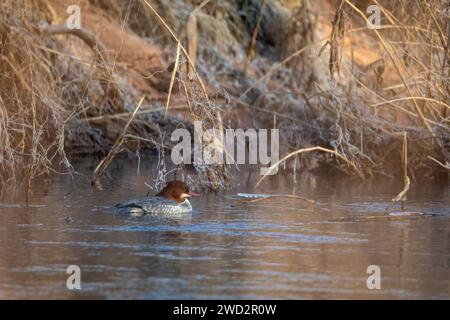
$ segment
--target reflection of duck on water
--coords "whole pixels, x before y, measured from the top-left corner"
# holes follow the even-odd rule
[[[175,215],[190,212],[193,210],[188,198],[192,196],[199,196],[199,194],[190,191],[187,185],[183,182],[175,180],[169,182],[163,190],[155,196],[129,200],[118,204],[114,208],[122,212],[126,212],[135,215],[144,215],[148,214],[155,215]]]

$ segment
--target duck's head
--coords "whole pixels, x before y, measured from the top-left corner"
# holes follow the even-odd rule
[[[198,196],[200,195],[196,193],[189,190],[189,188],[184,182],[175,180],[174,181],[170,181],[165,187],[165,188],[161,190],[162,191],[156,195],[158,196],[162,196],[168,199],[170,199],[180,203],[184,202],[187,198],[194,196]]]

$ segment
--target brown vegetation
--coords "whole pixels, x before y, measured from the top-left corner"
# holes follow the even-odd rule
[[[205,128],[222,128],[227,125],[280,128],[283,142],[280,153],[286,160],[298,157],[294,164],[307,171],[324,164],[362,177],[399,175],[414,178],[419,172],[431,177],[448,171],[450,136],[449,132],[450,70],[449,41],[450,37],[449,4],[445,0],[422,1],[349,1],[310,1],[242,0],[238,1],[86,0],[73,1],[59,0],[3,0],[0,4],[0,178],[4,184],[22,177],[29,179],[54,171],[58,161],[71,173],[70,155],[76,153],[98,153],[105,156],[107,165],[118,151],[142,148],[171,149],[168,132],[180,125],[190,128],[193,120],[202,120]],[[224,166],[198,166],[199,179],[204,185],[216,189],[228,185],[229,174]],[[64,25],[67,18],[66,7],[76,3],[81,7],[82,30],[68,30]],[[382,13],[381,29],[367,29],[366,7],[377,4]],[[401,150],[407,150],[408,174],[399,169],[405,157]],[[139,110],[131,117],[141,96],[145,97]],[[404,148],[404,132],[408,143]]]

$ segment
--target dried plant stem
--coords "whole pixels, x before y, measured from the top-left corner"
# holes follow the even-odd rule
[[[338,152],[334,150],[318,146],[313,147],[300,149],[291,153],[284,157],[276,163],[272,165],[272,166],[268,168],[268,172],[272,171],[273,170],[289,158],[296,155],[303,153],[315,151],[320,151],[333,154],[345,162],[357,172],[360,177],[360,178],[364,179],[365,177],[363,173],[355,164],[355,163],[349,160],[344,156]],[[259,180],[256,185],[257,188],[263,180],[267,177],[267,175],[263,175]]]
[[[251,61],[254,57],[256,53],[255,52],[255,47],[257,36],[259,32],[261,21],[263,17],[263,13],[265,6],[265,0],[262,0],[261,4],[260,2],[260,7],[258,19],[247,48],[247,59]]]
[[[450,170],[450,163],[446,162],[446,164],[445,164],[430,156],[427,156],[427,158],[433,161],[438,164],[444,168],[448,170]]]
[[[201,86],[204,95],[206,100],[207,100],[208,106],[210,103],[209,98],[207,93],[206,88],[195,66],[188,53],[178,38],[167,24],[165,21],[151,5],[146,0],[142,0],[150,9],[155,15],[163,25],[164,27],[171,35],[180,47],[180,48],[187,60],[189,64],[196,76]]]
[[[393,53],[391,52],[390,48],[377,30],[373,28],[373,30],[379,39],[389,56],[399,76],[405,87],[408,92],[409,96],[413,96],[412,92],[403,75],[397,63]],[[428,122],[426,120],[417,102],[413,99],[413,103],[418,114],[424,125],[433,137],[435,137],[434,133]],[[365,14],[352,3],[348,0],[343,0],[366,21],[367,21]]]
[[[403,204],[406,199],[406,194],[409,190],[410,186],[410,178],[409,178],[407,173],[408,169],[408,158],[407,137],[407,133],[403,131],[403,143],[402,152],[403,172],[404,186],[402,191],[394,198],[392,200],[394,203],[400,201],[401,201],[401,206],[403,210]]]
[[[144,95],[139,102],[133,113],[119,135],[114,144],[108,153],[106,157],[102,159],[95,169],[93,173],[93,182],[98,189],[101,189],[100,177],[104,174],[105,170],[106,170],[116,154],[119,152],[124,140],[125,135],[127,130],[129,126],[133,120],[141,105],[145,97]]]
[[[404,97],[385,101],[377,103],[371,105],[371,107],[375,107],[383,105],[401,101],[414,100],[421,100],[435,103],[444,107],[450,109],[450,105],[447,104],[447,103],[430,98],[424,97],[416,97],[410,96],[412,97]],[[425,119],[429,122],[431,122],[431,120]]]
[[[196,65],[197,56],[198,36],[197,23],[197,19],[196,10],[192,10],[194,11],[189,14],[188,20],[186,26],[186,33],[188,45],[188,53],[193,64]],[[189,80],[195,80],[195,73],[189,64],[187,64],[188,76]]]
[[[400,101],[413,99],[424,100],[430,99],[431,98],[417,97],[406,97],[397,99],[389,100],[385,99],[384,97],[368,87],[356,77],[352,73],[345,65],[343,65],[350,74],[353,79],[362,87],[368,92],[375,97],[383,101],[373,104],[368,104],[369,107],[375,108],[382,105],[388,105],[392,107],[396,110],[398,110],[412,117],[416,118],[420,117],[417,114],[395,103],[396,102]],[[448,130],[448,126],[437,122],[426,117],[426,121],[434,125],[442,128]],[[439,104],[445,104],[441,101],[431,100]],[[447,103],[444,105],[448,107]],[[400,85],[403,86],[405,85]]]
[[[180,49],[180,43],[177,44],[176,58],[171,77],[167,99],[165,111],[165,116],[167,113],[167,111],[170,103],[170,99],[172,92],[173,86],[177,72],[179,63]]]

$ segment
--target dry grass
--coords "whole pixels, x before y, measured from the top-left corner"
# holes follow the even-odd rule
[[[59,57],[50,53],[43,45],[45,40],[36,31],[33,27],[33,21],[25,21],[24,17],[28,11],[40,11],[40,7],[27,1],[20,1],[20,5],[14,1],[3,1],[0,5],[0,32],[1,44],[0,72],[2,76],[0,80],[0,112],[1,116],[0,147],[0,182],[5,183],[15,182],[17,170],[24,172],[27,178],[34,177],[44,173],[48,173],[52,166],[52,161],[56,159],[61,160],[68,164],[63,145],[65,140],[64,133],[65,120],[70,116],[71,111],[63,108],[63,99],[70,96],[70,89],[66,91],[57,85],[63,75],[61,70],[56,70],[54,63],[60,62]],[[73,88],[80,84],[74,81]]]
[[[300,41],[297,53],[306,56],[307,49],[316,48],[320,58],[310,54],[306,59],[310,66],[310,73],[299,88],[295,73],[301,68],[287,65],[285,61],[273,64],[269,71],[254,81],[237,100],[252,104],[260,104],[264,109],[295,118],[295,122],[279,121],[288,142],[287,151],[288,157],[316,145],[332,150],[354,165],[351,171],[360,172],[369,177],[379,174],[386,175],[404,175],[396,169],[403,161],[401,132],[407,132],[410,147],[408,153],[410,175],[414,179],[419,173],[431,176],[446,172],[431,162],[428,157],[440,159],[442,163],[448,161],[450,139],[448,110],[450,98],[449,83],[448,45],[447,40],[450,30],[445,10],[448,5],[445,1],[398,1],[394,4],[388,1],[373,1],[355,2],[344,0],[338,2],[328,37],[305,37],[311,41]],[[366,29],[365,8],[371,4],[378,4],[384,14],[380,30]],[[310,164],[308,158],[296,163],[302,168],[312,169],[317,165],[317,161]],[[335,166],[333,158],[312,155],[321,162]],[[328,53],[328,78],[324,78],[324,63]],[[288,95],[295,96],[286,103],[281,96]],[[283,77],[280,85],[271,79]],[[302,132],[302,138],[296,138],[295,132]],[[416,10],[421,15],[413,15]],[[338,164],[339,169],[346,169]],[[323,25],[324,21],[317,22]]]
[[[94,29],[71,33],[58,27],[65,14],[62,0],[4,0],[0,4],[0,180],[4,185],[19,180],[27,180],[59,169],[71,173],[70,152],[83,152],[109,154],[119,140],[121,145],[113,154],[123,149],[148,148],[170,149],[171,145],[161,134],[180,125],[191,128],[192,121],[202,120],[204,129],[215,128],[221,129],[241,118],[250,117],[254,125],[265,128],[275,125],[280,128],[283,142],[280,153],[297,159],[292,165],[307,171],[323,165],[367,178],[378,174],[405,176],[398,169],[405,157],[402,153],[403,131],[408,135],[408,175],[413,181],[418,174],[430,176],[448,172],[450,136],[449,130],[450,72],[449,42],[450,30],[448,2],[443,0],[423,1],[359,1],[341,0],[333,8],[332,1],[298,1],[282,2],[271,0],[212,1],[150,0],[114,1],[82,0],[92,16],[100,13],[130,36],[138,35],[141,44],[160,47],[163,63],[151,62],[158,68],[141,70],[149,64],[147,57],[138,62],[124,59],[121,51],[112,52],[111,43],[103,43]],[[196,166],[199,184],[215,189],[229,185],[230,174],[224,166],[209,166],[202,164]],[[365,7],[376,3],[382,11],[382,27],[377,30],[367,29]],[[136,106],[133,102],[143,95],[147,96],[124,135],[122,130]],[[174,121],[171,117],[182,104],[184,121]],[[297,158],[303,150],[326,151],[306,153]],[[251,106],[252,113],[242,111],[244,106]]]
[[[57,0],[50,2],[37,0],[32,2],[24,1],[18,7],[14,1],[1,2],[0,33],[2,41],[0,69],[3,75],[0,86],[0,112],[1,116],[0,147],[0,179],[6,186],[23,180],[28,184],[31,179],[54,171],[60,161],[65,165],[64,171],[71,173],[73,169],[66,151],[101,153],[105,154],[93,174],[93,181],[100,187],[100,179],[115,155],[122,150],[144,147],[170,148],[170,142],[164,141],[158,142],[161,138],[160,122],[170,131],[177,127],[177,122],[164,118],[164,108],[152,107],[152,102],[147,100],[147,107],[139,113],[131,101],[136,101],[131,93],[136,91],[123,81],[122,71],[117,66],[117,61],[93,30],[70,30],[63,24],[47,24],[48,16],[60,11],[63,19],[65,14]],[[186,50],[172,33],[185,58],[180,60],[178,51],[176,65],[189,63],[198,80],[184,79],[186,70],[174,68],[167,98],[166,111],[170,104],[170,98],[176,77],[190,108],[189,112],[194,119],[209,117],[213,123],[221,125],[220,118],[214,113],[216,108],[209,98],[204,84]],[[218,174],[220,167],[212,170],[206,165],[197,170],[207,178],[205,184],[215,189],[225,182],[226,174]],[[164,19],[154,10],[161,23],[165,24]],[[80,51],[88,52],[80,58]],[[171,32],[170,28],[166,25],[167,31]]]

